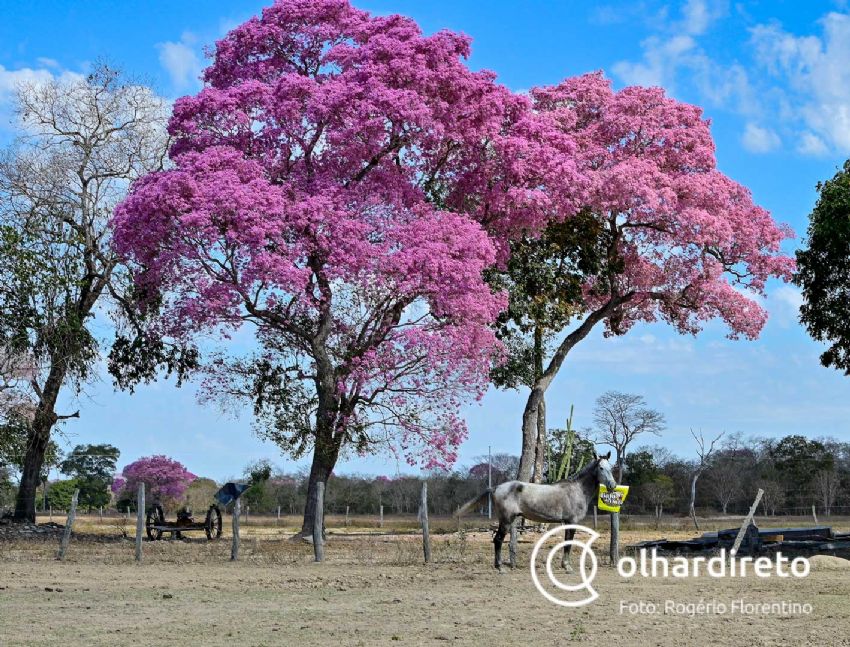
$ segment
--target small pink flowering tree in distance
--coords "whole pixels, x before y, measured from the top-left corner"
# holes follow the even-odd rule
[[[164,455],[155,455],[148,457],[143,457],[123,468],[121,476],[114,479],[111,488],[114,493],[119,496],[126,496],[134,500],[140,482],[145,483],[146,501],[151,503],[158,502],[170,507],[181,501],[189,484],[197,477],[187,470],[183,464]]]
[[[214,331],[227,335],[246,322],[255,324],[260,351],[250,357],[219,356],[207,364],[206,397],[246,397],[253,403],[257,431],[296,457],[313,450],[302,534],[312,533],[318,483],[326,482],[341,452],[388,450],[428,469],[451,464],[467,432],[458,409],[486,392],[490,364],[501,348],[489,326],[506,301],[482,279],[482,271],[506,253],[508,235],[540,227],[547,220],[551,197],[542,189],[546,176],[575,180],[559,199],[576,198],[583,183],[572,158],[549,154],[552,136],[565,151],[571,147],[557,131],[543,134],[526,98],[511,94],[488,72],[471,72],[462,61],[469,53],[469,39],[446,31],[424,37],[414,22],[401,16],[373,17],[341,0],[288,0],[275,3],[219,41],[201,93],[176,101],[170,127],[174,168],[142,178],[116,212],[114,243],[134,269],[140,303],[154,323],[148,336],[188,340]],[[143,361],[128,343],[130,365]]]
[[[523,415],[523,446],[518,478],[531,480],[538,434],[537,419],[545,393],[571,349],[603,321],[607,335],[623,335],[637,322],[665,321],[682,333],[696,334],[707,320],[718,318],[728,326],[730,338],[757,338],[768,316],[757,300],[770,276],[789,281],[795,262],[779,250],[783,240],[792,236],[791,229],[776,224],[768,212],[753,203],[749,191],[717,170],[709,123],[702,118],[701,109],[666,97],[660,88],[628,87],[616,93],[600,72],[567,79],[557,86],[533,89],[531,93],[538,116],[552,120],[553,127],[568,135],[572,153],[577,145],[581,169],[590,180],[587,198],[578,219],[555,218],[566,227],[580,221],[585,255],[593,261],[575,269],[581,296],[576,318],[580,322],[555,342],[553,352],[534,379]],[[574,259],[563,260],[567,268]]]

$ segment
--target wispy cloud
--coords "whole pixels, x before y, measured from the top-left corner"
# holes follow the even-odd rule
[[[771,129],[759,126],[749,121],[746,125],[742,138],[742,144],[745,149],[754,153],[768,153],[781,147],[781,138]]]
[[[83,76],[76,72],[65,70],[53,59],[40,58],[36,60],[42,67],[24,67],[16,69],[8,69],[0,64],[0,130],[5,130],[14,126],[11,104],[17,87],[23,84],[37,84],[46,83],[55,78],[74,79],[79,79]]]
[[[803,123],[797,148],[801,153],[818,155],[825,153],[828,145],[844,152],[850,151],[850,46],[850,14],[831,12],[821,18],[822,35],[796,35],[786,31],[777,23],[759,25],[752,29],[752,43],[758,63],[772,76],[786,85],[786,104],[789,117]]]
[[[178,42],[167,41],[157,44],[160,63],[169,75],[173,87],[177,92],[200,87],[199,77],[203,68],[202,58],[198,51],[197,38],[190,32],[184,32]]]

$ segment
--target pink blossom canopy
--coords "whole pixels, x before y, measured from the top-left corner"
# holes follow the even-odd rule
[[[504,296],[491,292],[481,273],[507,250],[502,233],[545,225],[549,198],[541,186],[546,173],[578,177],[576,163],[544,155],[549,146],[539,135],[528,101],[495,84],[491,72],[471,72],[462,61],[469,53],[469,39],[447,31],[424,37],[412,20],[399,16],[373,17],[341,0],[290,0],[277,2],[218,41],[213,64],[204,72],[207,85],[199,94],[177,100],[171,122],[173,168],[141,179],[116,211],[114,245],[134,266],[139,291],[160,302],[159,334],[180,338],[211,330],[231,331],[246,321],[256,323],[267,355],[288,354],[301,380],[314,380],[318,369],[332,371],[336,383],[335,434],[377,423],[400,432],[369,439],[430,467],[452,463],[467,430],[457,411],[464,402],[485,392],[490,361],[500,347],[488,325],[505,305]]]
[[[720,317],[730,328],[730,336],[757,337],[766,320],[766,313],[754,298],[763,292],[768,277],[789,280],[795,261],[780,251],[781,241],[792,236],[791,229],[776,224],[766,210],[754,204],[749,191],[717,170],[709,123],[702,119],[701,109],[667,98],[661,88],[628,87],[616,93],[600,72],[567,79],[557,86],[532,89],[535,109],[578,148],[582,169],[590,182],[585,206],[597,216],[613,242],[622,265],[610,279],[612,285],[602,286],[596,276],[583,287],[589,309],[598,308],[613,295],[634,295],[606,321],[610,332],[624,333],[637,321],[666,320],[682,332],[696,333],[704,321]]]

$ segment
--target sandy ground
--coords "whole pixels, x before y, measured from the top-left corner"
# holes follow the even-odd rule
[[[519,569],[500,575],[490,566],[491,548],[487,532],[434,536],[434,564],[420,564],[421,544],[417,538],[335,534],[327,541],[325,563],[311,563],[311,546],[285,540],[267,539],[260,533],[243,541],[240,562],[228,563],[229,541],[146,542],[144,564],[132,563],[132,542],[73,542],[65,563],[55,562],[53,542],[0,542],[0,645],[90,645],[200,643],[207,645],[428,645],[449,642],[465,645],[516,644],[551,645],[727,645],[850,644],[850,562],[816,558],[807,578],[734,579],[621,579],[612,568],[601,566],[594,585],[601,598],[580,609],[557,607],[546,600],[534,589],[528,568],[532,537],[524,537],[519,547]],[[811,605],[811,613],[732,609],[739,599],[747,603],[791,603]],[[694,606],[701,602],[715,605],[701,614]],[[717,613],[719,605],[726,605],[727,613]]]

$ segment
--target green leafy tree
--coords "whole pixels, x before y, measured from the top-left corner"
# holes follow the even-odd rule
[[[791,435],[783,438],[769,447],[768,451],[773,463],[773,468],[778,475],[784,487],[786,500],[793,504],[805,505],[810,502],[812,488],[816,474],[822,471],[832,471],[834,464],[834,459],[823,443],[817,440],[810,440],[800,435]]]
[[[558,334],[582,311],[581,287],[586,276],[597,272],[604,247],[598,223],[586,213],[563,221],[550,224],[539,237],[526,236],[512,242],[510,259],[504,270],[491,270],[487,278],[496,288],[508,292],[509,306],[497,319],[496,330],[507,351],[507,362],[492,369],[491,377],[497,386],[510,389],[531,388],[542,375],[546,359]],[[526,454],[530,458],[525,470],[531,467],[531,479],[538,482],[542,479],[543,465],[546,459],[546,417],[545,398],[541,398],[537,411],[537,440]]]
[[[274,504],[274,499],[272,488],[268,487],[273,470],[271,463],[265,458],[249,463],[245,470],[245,476],[249,481],[251,485],[242,495],[243,502],[247,505],[251,506],[257,512],[270,509]]]
[[[48,486],[47,495],[48,504],[51,508],[63,510],[67,510],[70,506],[74,491],[79,487],[75,479],[55,481]]]
[[[818,184],[819,198],[810,216],[806,246],[797,252],[797,270],[795,281],[802,289],[804,303],[801,308],[801,320],[813,338],[829,345],[827,349],[821,356],[823,366],[830,366],[850,374],[850,159],[832,179]]]
[[[74,478],[80,489],[79,504],[90,509],[109,504],[111,497],[109,489],[120,453],[116,447],[108,444],[101,444],[95,445],[76,445],[59,466],[61,472]]]

